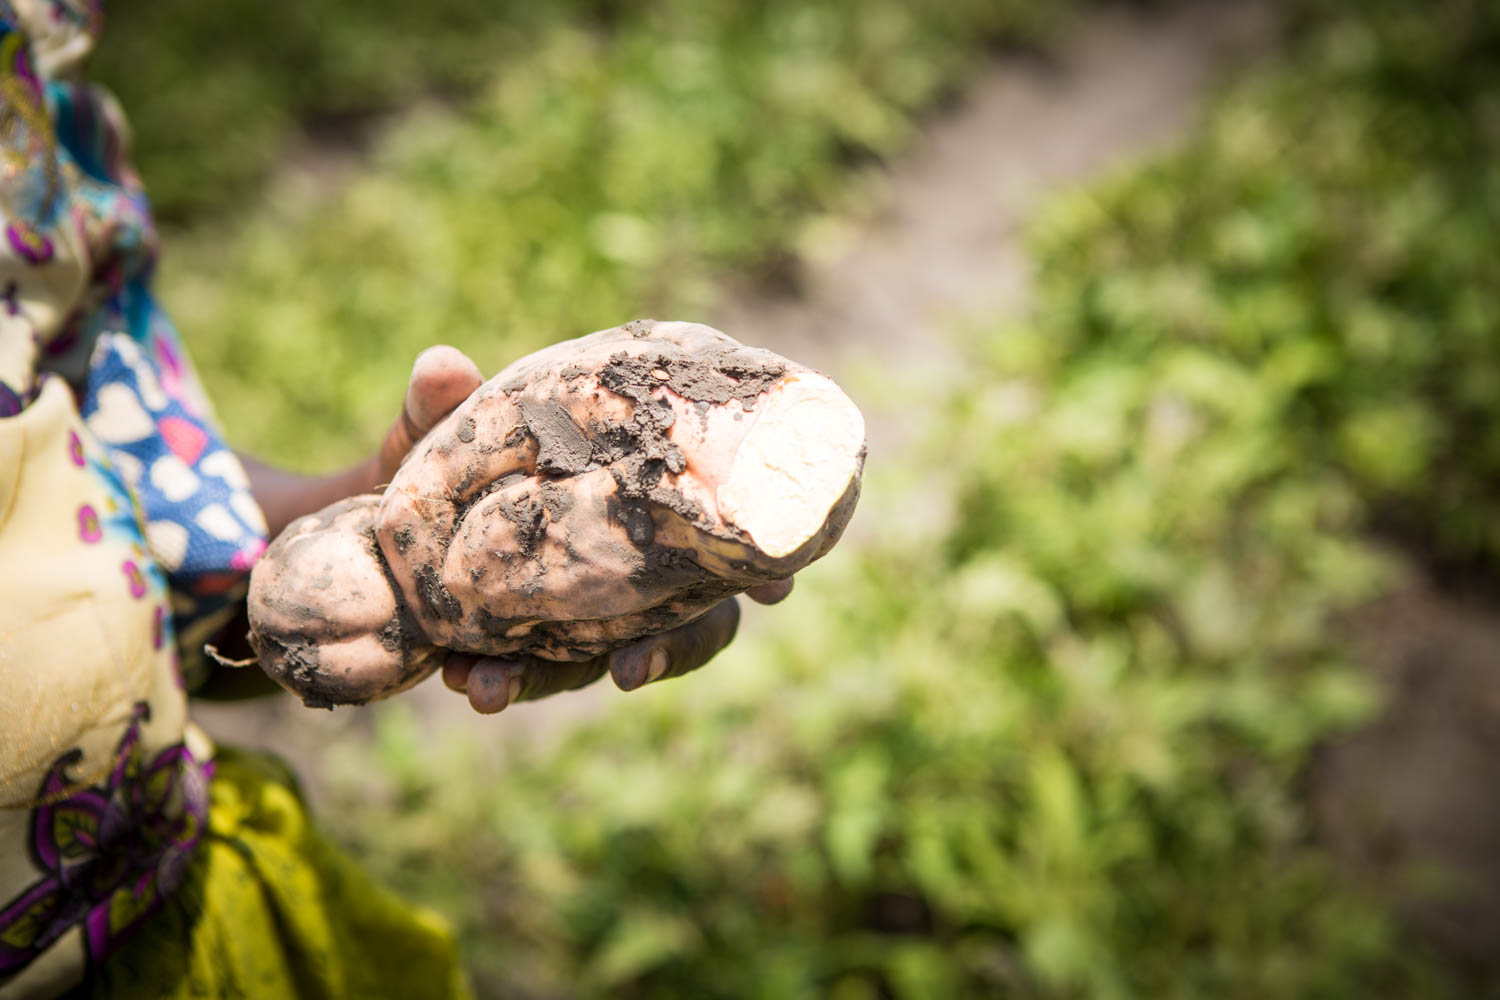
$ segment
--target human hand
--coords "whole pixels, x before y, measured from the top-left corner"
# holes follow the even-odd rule
[[[401,413],[388,431],[375,458],[376,479],[366,489],[388,483],[412,448],[429,430],[477,389],[484,381],[478,365],[458,349],[447,345],[436,345],[421,352],[415,359]]]
[[[443,683],[452,690],[466,694],[474,711],[484,714],[496,714],[513,703],[580,688],[609,673],[617,687],[628,693],[648,683],[684,675],[706,664],[734,638],[741,613],[734,598],[722,602],[698,620],[660,634],[645,637],[591,660],[574,663],[549,661],[530,656],[503,658],[451,653],[442,668]],[[746,595],[766,606],[780,602],[792,591],[792,578],[751,588]]]

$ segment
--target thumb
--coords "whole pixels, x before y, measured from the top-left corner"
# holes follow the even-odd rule
[[[414,444],[445,416],[461,403],[482,384],[483,378],[478,366],[462,352],[452,346],[438,345],[424,350],[415,359],[404,402],[403,411],[386,436],[380,451],[383,478],[389,479]]]
[[[444,344],[425,349],[415,360],[405,399],[403,418],[412,424],[419,438],[483,384],[483,377],[476,363],[456,348]]]

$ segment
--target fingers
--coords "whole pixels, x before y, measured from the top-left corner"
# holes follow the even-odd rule
[[[686,625],[658,635],[646,637],[614,651],[609,657],[609,671],[618,688],[628,692],[654,681],[683,675],[704,665],[733,639],[738,626],[740,611],[736,601],[731,599],[722,602],[700,618]]]
[[[785,599],[792,591],[794,583],[794,578],[787,578],[779,581],[775,581],[749,588],[745,593],[748,597],[763,605],[774,605]]]
[[[721,602],[701,618],[679,628],[638,640],[607,655],[576,663],[550,661],[528,656],[504,659],[452,652],[442,668],[443,683],[452,690],[466,693],[472,708],[482,714],[496,714],[517,701],[532,700],[588,685],[608,671],[619,689],[629,692],[654,681],[681,676],[704,666],[734,638],[741,613],[737,602],[732,599]],[[779,589],[770,596],[779,601],[790,589],[789,580],[764,586]]]
[[[388,432],[380,450],[379,459],[382,479],[389,479],[415,444],[444,416],[461,403],[482,384],[483,378],[476,364],[456,348],[440,345],[425,350],[415,359],[401,415]]]
[[[443,666],[443,683],[452,690],[466,693],[472,708],[482,714],[496,714],[516,701],[533,700],[552,694],[585,686],[601,677],[609,669],[606,656],[578,663],[549,661],[531,657],[504,659],[453,652]]]
[[[476,390],[484,381],[477,364],[457,349],[443,344],[425,349],[415,360],[405,400],[404,413],[419,437]]]
[[[454,652],[449,655],[442,668],[441,674],[444,685],[453,691],[461,693],[467,691],[467,682],[470,670],[481,657],[470,654]]]

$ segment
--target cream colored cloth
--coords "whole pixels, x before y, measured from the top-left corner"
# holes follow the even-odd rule
[[[167,590],[143,548],[130,498],[100,461],[101,451],[87,436],[64,382],[53,378],[24,412],[0,423],[0,689],[6,693],[0,708],[0,901],[0,968],[32,958],[9,983],[0,970],[0,998],[46,992],[80,978],[89,952],[100,958],[128,936],[163,892],[174,853],[190,851],[197,834],[192,814],[204,809],[202,765],[211,755],[205,740],[187,734],[185,696],[167,635]]]
[[[206,408],[170,330],[154,321],[145,287],[155,250],[154,231],[133,175],[124,164],[123,124],[108,98],[81,85],[49,85],[48,75],[69,72],[88,49],[98,22],[97,4],[56,0],[0,1],[0,693],[0,997],[55,994],[135,934],[182,878],[206,823],[211,747],[187,722],[172,595],[132,485],[148,488],[150,473],[122,446],[177,435],[171,446],[209,455]],[[112,399],[162,402],[141,436],[112,417],[97,397],[102,383]],[[92,368],[103,361],[119,368],[119,382],[99,383]],[[76,159],[58,135],[64,119],[82,151]],[[228,566],[215,585],[228,595],[241,568]],[[229,452],[221,452],[228,475],[244,477]],[[257,549],[232,549],[246,567]],[[86,423],[80,401],[95,415]]]

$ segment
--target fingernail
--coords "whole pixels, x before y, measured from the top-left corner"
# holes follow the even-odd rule
[[[509,679],[507,685],[507,705],[515,703],[520,696],[522,685],[521,677],[517,676]]]
[[[655,681],[665,673],[669,664],[669,658],[667,652],[660,647],[651,652],[648,665],[647,682]]]

